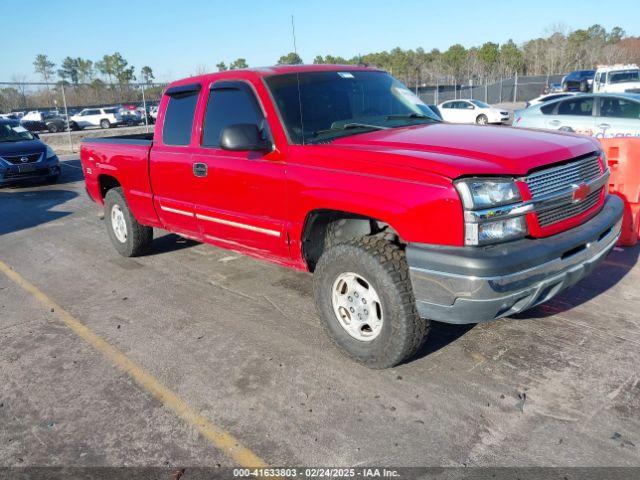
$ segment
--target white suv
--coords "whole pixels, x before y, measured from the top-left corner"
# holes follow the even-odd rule
[[[605,92],[612,93],[640,93],[640,68],[633,63],[628,65],[599,66],[596,72],[593,83],[593,93],[599,93]]]
[[[87,127],[98,126],[105,129],[122,123],[122,118],[116,107],[111,107],[107,108],[90,108],[84,109],[70,118],[70,122],[74,123],[77,128],[82,129]]]

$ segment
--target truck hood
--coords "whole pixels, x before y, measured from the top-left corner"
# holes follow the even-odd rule
[[[506,127],[496,127],[439,123],[378,131],[341,138],[331,142],[333,146],[348,149],[365,150],[388,155],[376,156],[383,162],[400,167],[423,170],[454,178],[466,175],[522,175],[535,168],[575,157],[599,150],[599,144],[591,138],[573,134]]]

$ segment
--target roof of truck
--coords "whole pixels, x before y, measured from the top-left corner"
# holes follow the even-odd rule
[[[262,67],[229,70],[190,77],[171,82],[167,87],[184,85],[196,83],[205,83],[215,79],[238,79],[247,78],[266,77],[274,75],[319,71],[383,71],[378,68],[360,65],[312,64],[314,65],[281,65]]]

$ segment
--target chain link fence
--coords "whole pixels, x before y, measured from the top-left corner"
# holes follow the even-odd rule
[[[72,114],[83,108],[131,105],[148,110],[149,106],[157,105],[166,84],[154,83],[109,84],[98,80],[91,83],[81,84],[53,84],[26,82],[0,82],[0,113],[39,111],[47,112],[54,111],[65,113],[65,108]],[[439,84],[420,87],[416,90],[421,99],[429,104],[438,104],[446,100],[459,99],[478,99],[490,104],[513,102],[524,102],[541,95],[548,86],[561,81],[563,75],[541,75],[539,76],[515,76],[492,83],[476,85],[463,85]]]
[[[93,107],[104,107],[130,105],[146,109],[150,106],[158,104],[163,90],[166,84],[158,83],[148,83],[110,84],[98,80],[91,83],[67,84],[60,83],[54,84],[27,82],[0,82],[0,113],[23,113],[32,111],[65,113],[65,109],[70,113],[74,113],[84,108]]]
[[[483,101],[490,104],[526,102],[542,94],[552,84],[561,82],[563,75],[541,75],[539,76],[516,76],[502,79],[496,82],[479,85],[443,85],[437,84],[418,88],[418,95],[427,104],[436,105],[444,101],[458,99],[474,99]]]

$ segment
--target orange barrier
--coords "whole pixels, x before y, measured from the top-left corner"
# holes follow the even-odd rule
[[[607,158],[611,173],[609,184],[609,192],[621,197],[625,205],[621,236],[618,242],[619,246],[632,246],[636,244],[640,236],[640,137],[627,138],[613,138],[599,139]]]

